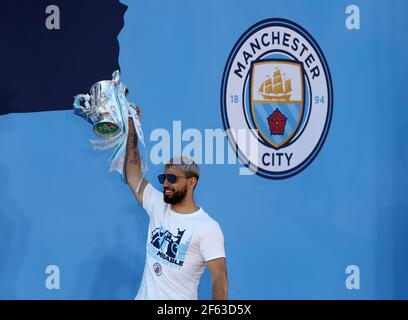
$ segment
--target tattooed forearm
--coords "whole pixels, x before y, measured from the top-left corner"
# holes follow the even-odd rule
[[[136,190],[139,184],[141,178],[143,178],[142,170],[141,165],[141,157],[138,148],[138,137],[133,123],[130,118],[129,123],[129,129],[127,139],[126,151],[125,166],[125,173],[128,184],[131,186],[132,190]]]
[[[147,180],[144,179],[144,173],[142,169],[143,153],[140,155],[138,147],[138,143],[139,141],[136,129],[132,117],[128,117],[128,127],[126,148],[125,165],[124,171],[127,183],[135,196],[137,200],[140,204],[143,204],[143,193],[145,188],[147,184]]]
[[[137,145],[138,141],[136,132],[135,134],[131,134],[130,140],[129,142],[131,143],[130,150],[130,159],[129,159],[131,164],[138,165],[140,162],[140,157]]]

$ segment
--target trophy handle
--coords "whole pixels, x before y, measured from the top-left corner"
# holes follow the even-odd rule
[[[91,98],[89,94],[79,94],[75,96],[74,100],[74,104],[73,104],[75,112],[81,116],[88,118],[89,114],[91,113],[91,109],[90,100]],[[81,102],[84,102],[85,107],[81,105]]]
[[[115,70],[112,74],[112,80],[115,85],[118,85],[120,82],[120,72],[119,70]]]

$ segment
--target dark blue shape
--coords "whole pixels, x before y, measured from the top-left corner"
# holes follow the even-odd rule
[[[0,58],[0,115],[15,112],[29,112],[71,109],[74,95],[88,92],[91,85],[100,80],[111,79],[112,72],[119,68],[118,58],[119,54],[119,45],[117,37],[124,24],[124,13],[128,7],[116,0],[38,0],[34,1],[14,0],[2,4],[0,11],[0,41],[2,45]],[[57,5],[60,10],[60,29],[48,30],[45,23],[48,16],[45,9],[50,5]]]

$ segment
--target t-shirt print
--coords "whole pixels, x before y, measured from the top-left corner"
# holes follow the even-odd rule
[[[148,243],[148,254],[152,256],[152,258],[172,268],[179,269],[183,267],[185,255],[191,242],[192,236],[189,237],[186,241],[182,241],[185,233],[186,229],[181,230],[180,228],[177,228],[177,234],[174,234],[162,226],[156,228],[151,232],[150,239],[150,243]]]

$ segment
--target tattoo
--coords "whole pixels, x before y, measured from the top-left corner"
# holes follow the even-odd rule
[[[131,147],[131,156],[130,163],[137,165],[138,165],[140,161],[140,157],[139,152],[137,146],[138,139],[137,138],[137,134],[135,133],[136,134],[132,134],[131,139],[130,138],[132,144]]]
[[[138,165],[140,161],[140,157],[137,149],[135,149],[133,155],[133,157],[132,157],[130,162],[133,164],[137,165],[137,163]]]

